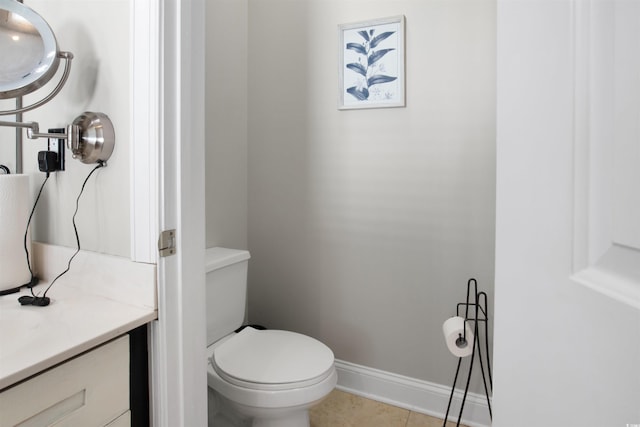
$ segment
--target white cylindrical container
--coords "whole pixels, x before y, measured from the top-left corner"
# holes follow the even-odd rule
[[[29,182],[29,176],[20,174],[6,175],[2,174],[0,178],[0,291],[4,291],[22,286],[30,281],[31,276],[27,262],[24,246],[25,233],[27,233],[27,246],[31,251],[31,244],[30,235],[27,231],[27,223],[30,211]]]

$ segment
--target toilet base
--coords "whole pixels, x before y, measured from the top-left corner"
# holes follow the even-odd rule
[[[308,410],[305,409],[300,411],[289,413],[286,418],[279,418],[275,419],[265,418],[260,419],[256,418],[253,420],[252,427],[309,427],[310,423]]]
[[[209,387],[208,392],[208,427],[251,427],[251,420],[245,417],[242,417],[230,407],[228,401],[219,394],[212,391]]]
[[[271,408],[269,409],[249,407],[233,402],[209,388],[208,393],[208,427],[310,427],[309,412],[309,407],[319,402],[314,402],[308,405],[278,409]]]

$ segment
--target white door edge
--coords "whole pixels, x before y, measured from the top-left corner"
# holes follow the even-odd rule
[[[204,84],[204,0],[185,2],[173,0],[154,2],[134,0],[132,4],[132,156],[132,236],[131,259],[138,262],[158,262],[158,319],[150,325],[150,355],[151,421],[154,426],[187,426],[206,425],[206,370],[204,306],[204,101],[202,88]],[[177,229],[176,256],[157,258],[157,240],[159,232],[165,229]]]

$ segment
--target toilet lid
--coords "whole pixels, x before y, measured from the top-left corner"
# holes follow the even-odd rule
[[[332,351],[320,341],[304,335],[288,331],[272,330],[258,330],[247,327],[214,349],[212,360],[213,367],[219,375],[228,381],[241,386],[259,389],[290,388],[293,382],[298,387],[317,383],[332,373],[334,362],[334,356]]]

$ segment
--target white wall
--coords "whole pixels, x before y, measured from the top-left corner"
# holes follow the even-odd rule
[[[273,0],[249,2],[248,236],[251,257],[249,273],[249,321],[272,327],[300,331],[327,342],[339,359],[449,386],[457,362],[444,345],[441,329],[443,320],[455,313],[455,304],[465,298],[467,279],[475,276],[492,299],[494,259],[495,151],[495,2],[456,0],[416,1]],[[406,108],[337,111],[338,24],[401,14],[406,15]]]
[[[607,15],[614,2],[606,0],[596,2],[500,0],[498,4],[497,167],[496,293],[494,427],[628,426],[640,423],[640,310],[588,289],[571,279],[583,245],[594,246],[599,243],[592,233],[581,243],[581,227],[577,219],[583,214],[581,200],[593,187],[611,178],[598,176],[603,170],[600,164],[611,152],[617,141],[611,114],[615,107],[611,93],[613,73],[606,70],[614,64],[626,72],[633,56],[620,56]],[[616,103],[634,102],[636,114],[632,121],[637,126],[638,91],[617,92]],[[582,157],[579,152],[583,145],[606,147],[601,152]],[[585,37],[576,37],[575,26],[584,22],[594,30]],[[583,62],[576,53],[582,54],[589,42],[595,46]],[[594,6],[592,19],[583,20],[580,14]],[[610,211],[612,206],[591,206],[585,210]],[[589,229],[603,219],[589,216]],[[634,23],[634,37],[629,42],[637,43],[639,26]],[[637,183],[622,182],[623,187],[637,189]],[[583,195],[581,185],[583,172],[587,190]],[[640,17],[640,9],[635,2],[634,18]]]
[[[69,124],[84,111],[104,112],[112,119],[116,135],[115,149],[107,167],[94,174],[85,188],[76,220],[83,249],[129,257],[130,248],[129,201],[129,168],[130,95],[129,0],[27,0],[26,4],[43,16],[56,34],[60,50],[72,52],[75,56],[69,81],[58,96],[48,104],[24,115],[24,121],[38,121],[42,131]],[[71,158],[67,149],[67,170],[51,175],[38,206],[32,230],[34,240],[72,247],[76,245],[71,219],[75,208],[75,202],[82,183],[94,165],[85,165]],[[31,175],[31,186],[34,197],[44,177],[37,167],[37,152],[46,149],[47,139],[29,140],[25,137],[23,147],[25,172]],[[35,95],[25,96],[25,106]]]
[[[16,129],[11,127],[6,127],[0,126],[0,164],[7,166],[10,170],[12,174],[17,172],[16,164],[16,147],[15,143],[16,137]],[[7,100],[0,100],[0,111],[6,111],[14,109],[16,105],[15,99],[9,99]],[[0,115],[0,121],[15,121],[16,115]]]

